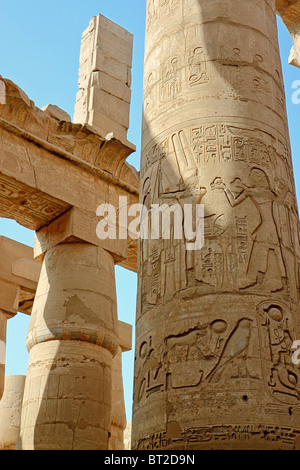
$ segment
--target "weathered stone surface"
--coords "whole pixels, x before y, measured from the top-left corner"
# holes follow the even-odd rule
[[[300,68],[300,0],[276,0],[276,8],[278,13],[289,30],[291,34],[294,44],[290,55],[289,62],[290,64]]]
[[[71,122],[71,118],[68,113],[67,113],[63,110],[57,106],[55,105],[48,104],[41,109],[45,112],[46,112],[52,117],[60,121]]]
[[[111,354],[108,350],[93,344],[79,341],[63,341],[56,340],[37,344],[31,352],[25,387],[22,410],[20,435],[16,446],[16,450],[104,450],[108,448],[108,433],[110,428],[111,412],[111,369],[109,363],[111,359]]]
[[[296,200],[275,12],[275,2],[271,0],[199,0],[160,2],[148,0],[145,62],[143,135],[141,169],[141,200],[149,209],[151,204],[203,204],[205,245],[201,250],[187,252],[185,239],[144,240],[140,249],[132,444],[134,449],[294,449],[299,439],[300,394],[299,369],[292,361],[292,340],[299,338],[300,259],[299,218]]]
[[[21,375],[17,375],[13,376],[5,376],[5,392],[0,403],[0,450],[15,450],[15,448],[18,436],[20,425],[22,402],[25,383],[25,376]]]
[[[131,435],[132,421],[128,422],[126,428],[124,432],[124,450],[131,450]]]
[[[85,243],[60,244],[46,252],[31,316],[26,345],[30,353],[25,389],[18,449],[107,449],[111,422],[112,390],[112,361],[118,350],[118,327],[113,259],[105,250]]]
[[[298,449],[300,440],[300,406],[299,369],[291,361],[291,344],[300,334],[300,254],[299,219],[294,186],[275,14],[274,0],[165,0],[147,0],[143,138],[140,201],[149,208],[151,204],[205,204],[205,244],[201,251],[186,251],[186,244],[192,237],[178,241],[174,235],[169,239],[141,240],[140,247],[132,448],[137,449]],[[126,426],[120,353],[131,348],[131,328],[117,320],[114,275],[114,263],[137,270],[137,240],[98,240],[95,227],[97,206],[108,201],[117,208],[119,196],[127,196],[129,205],[138,201],[140,175],[124,161],[135,147],[127,141],[131,83],[132,35],[100,15],[92,20],[82,39],[78,93],[74,120],[81,124],[71,123],[68,115],[53,105],[40,111],[18,86],[0,76],[0,214],[37,231],[34,257],[44,261],[40,277],[32,252],[20,256],[21,248],[0,238],[3,256],[0,266],[0,398],[3,392],[7,319],[21,308],[29,314],[38,278],[38,286],[26,343],[30,356],[17,449],[130,449],[131,425]],[[299,0],[276,0],[276,8],[293,36],[294,46],[290,62],[299,67]]]

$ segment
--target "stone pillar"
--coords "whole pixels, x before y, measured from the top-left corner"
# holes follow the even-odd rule
[[[49,249],[45,255],[32,312],[26,344],[30,354],[23,403],[20,436],[17,449],[80,450],[107,450],[111,421],[112,379],[112,360],[118,349],[118,333],[114,271],[114,262],[110,254],[103,249],[84,242],[80,243],[61,243]]]
[[[125,430],[127,423],[125,406],[122,369],[122,353],[131,350],[132,346],[132,326],[119,320],[118,324],[119,338],[119,346],[118,351],[113,360],[112,367],[112,411],[111,432],[111,436],[109,442],[109,450],[124,450],[125,440]]]
[[[20,289],[19,287],[4,280],[0,278],[0,400],[4,392],[5,374],[6,350],[6,342],[7,320],[15,315],[17,311],[19,300]]]
[[[127,144],[127,131],[129,127],[130,102],[131,98],[131,76],[133,41],[133,36],[126,30],[101,15],[92,18],[88,27],[83,33],[81,45],[79,75],[79,89],[76,102],[74,116],[74,123],[88,124],[103,137],[112,132],[116,138]]]
[[[161,2],[148,0],[145,58],[144,107],[141,173],[141,200],[149,209],[151,204],[204,204],[204,244],[201,250],[187,251],[186,242],[191,240],[190,236],[177,240],[173,232],[168,239],[143,241],[140,252],[132,442],[133,449],[293,449],[300,432],[299,370],[292,360],[291,347],[294,339],[300,339],[299,317],[300,263],[299,220],[295,191],[276,20],[274,0],[178,0]]]
[[[5,376],[5,392],[0,403],[0,450],[15,450],[15,448],[19,432],[21,413],[22,401],[24,390],[25,380],[25,376],[19,375],[14,376]]]

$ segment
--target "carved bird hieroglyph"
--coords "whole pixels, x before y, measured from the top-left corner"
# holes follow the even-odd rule
[[[221,354],[218,362],[213,369],[206,378],[210,383],[218,383],[220,380],[223,372],[229,364],[233,363],[235,360],[242,357],[246,359],[251,336],[252,320],[244,318],[239,320],[236,326],[230,335],[225,345]]]

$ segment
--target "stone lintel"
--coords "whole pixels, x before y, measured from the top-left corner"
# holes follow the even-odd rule
[[[81,211],[77,209],[73,208],[65,214],[54,221],[48,226],[36,231],[35,235],[34,258],[40,261],[46,252],[50,249],[59,244],[69,242],[84,242],[101,247],[112,254],[116,263],[127,258],[127,240],[112,239],[102,240],[99,239],[96,231],[99,220],[96,215],[96,213]]]
[[[20,285],[20,287],[35,291],[39,278],[41,266],[39,262],[34,261],[33,254],[33,248],[3,236],[0,236],[0,250],[1,254],[0,263],[0,278],[5,280],[14,284]]]
[[[36,293],[37,285],[39,280],[42,264],[33,258],[34,250],[29,246],[20,243],[0,235],[0,250],[1,254],[0,263],[0,311],[8,317],[14,316],[18,312],[31,314],[31,308],[25,308],[25,302],[30,300],[32,305]],[[132,346],[132,326],[122,321],[118,321],[118,328],[119,342],[122,352],[131,350]],[[72,210],[68,220],[61,221],[62,225],[65,224],[66,229],[72,225],[72,221],[76,220],[76,216]]]
[[[0,450],[15,450],[15,448],[18,436],[21,417],[22,401],[26,377],[22,375],[10,375],[5,377],[5,390],[2,398],[0,402]]]
[[[60,121],[71,122],[71,117],[63,110],[57,106],[56,105],[48,104],[42,108],[43,111],[47,113],[52,117]]]
[[[0,312],[4,314],[7,318],[12,317],[17,314],[18,310],[19,302],[20,287],[19,286],[6,281],[0,278]]]

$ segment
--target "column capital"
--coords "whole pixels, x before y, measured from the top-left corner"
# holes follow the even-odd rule
[[[137,268],[137,245],[136,241],[129,238],[120,240],[118,222],[116,225],[116,238],[108,238],[104,240],[100,239],[97,235],[97,225],[100,220],[96,213],[89,211],[84,211],[76,208],[72,208],[50,224],[35,232],[34,257],[37,261],[42,261],[45,254],[48,250],[62,243],[84,242],[104,249],[112,255],[114,262],[135,272]],[[118,205],[119,201],[116,194],[110,200],[115,212],[117,221]]]

